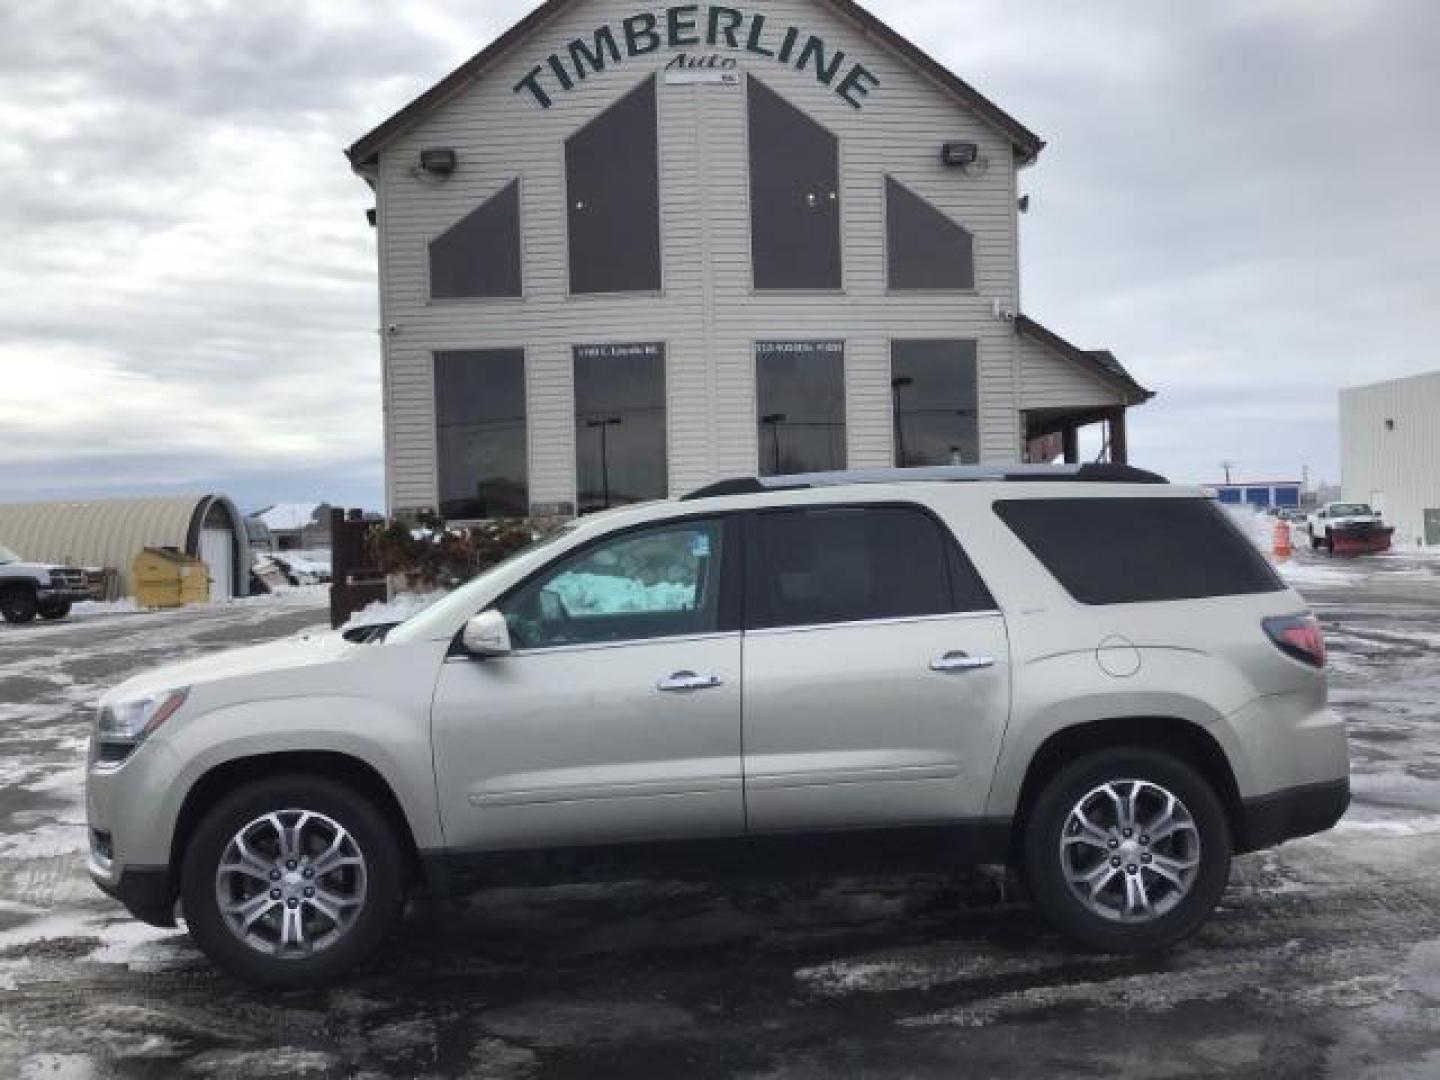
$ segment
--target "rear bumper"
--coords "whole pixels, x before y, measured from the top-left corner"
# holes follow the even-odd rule
[[[1338,780],[1307,784],[1242,801],[1241,835],[1237,839],[1237,852],[1249,852],[1277,845],[1287,840],[1324,831],[1334,826],[1344,814],[1350,802],[1350,785],[1348,777]]]

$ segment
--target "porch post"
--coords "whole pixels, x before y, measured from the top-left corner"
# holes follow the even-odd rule
[[[1073,424],[1067,424],[1062,429],[1063,462],[1067,464],[1077,464],[1079,460],[1078,427]]]
[[[1110,438],[1110,462],[1117,464],[1128,464],[1128,449],[1126,427],[1126,409],[1123,405],[1107,410],[1107,421]]]

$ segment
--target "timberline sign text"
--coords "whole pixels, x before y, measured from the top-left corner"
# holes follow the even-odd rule
[[[570,91],[581,81],[627,59],[668,50],[727,50],[768,58],[801,72],[812,71],[816,80],[856,109],[862,108],[865,99],[879,84],[878,78],[860,63],[847,60],[845,51],[827,46],[823,39],[794,26],[770,26],[764,14],[723,6],[690,4],[670,7],[661,13],[640,12],[621,20],[618,27],[607,24],[569,42],[564,51],[550,54],[515,85],[514,92],[528,94],[543,108],[550,108],[556,91]]]

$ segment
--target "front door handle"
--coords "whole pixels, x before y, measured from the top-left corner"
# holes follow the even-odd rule
[[[948,671],[964,671],[975,670],[993,667],[996,662],[994,658],[989,656],[972,656],[961,650],[953,650],[931,661],[929,666],[932,670],[941,672]]]
[[[657,690],[664,692],[687,692],[718,687],[722,685],[722,678],[712,674],[699,675],[692,671],[684,670],[673,673],[670,677],[663,679],[657,683]]]

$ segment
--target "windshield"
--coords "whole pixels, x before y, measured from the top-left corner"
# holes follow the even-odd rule
[[[1371,507],[1367,504],[1352,503],[1354,504],[1336,504],[1330,509],[1329,516],[1363,516],[1372,514]]]
[[[475,598],[488,591],[496,576],[509,571],[518,564],[539,561],[545,548],[570,535],[581,525],[577,519],[542,537],[504,558],[449,594],[407,619],[388,633],[384,639],[389,642],[422,640],[436,632],[436,628],[447,628],[456,621],[474,613]]]
[[[10,549],[0,545],[0,565],[11,563],[17,563],[22,561],[20,556]]]

